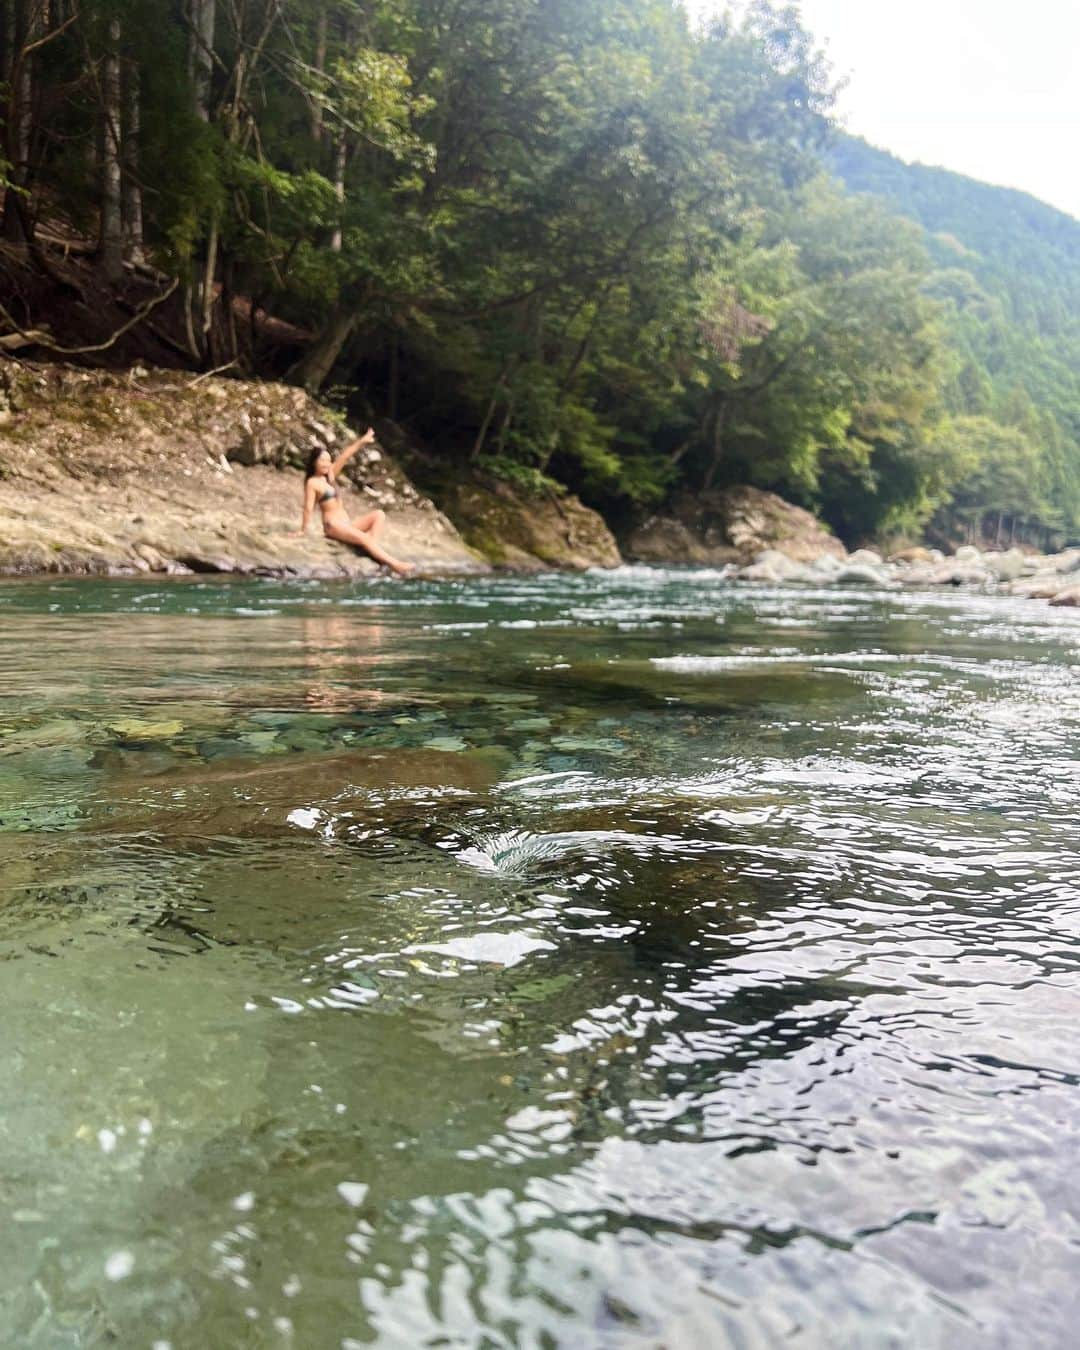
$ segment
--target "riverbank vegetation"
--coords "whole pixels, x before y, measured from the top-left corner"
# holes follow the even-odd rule
[[[293,381],[398,424],[442,459],[538,489],[568,486],[621,526],[674,496],[745,481],[815,508],[847,540],[922,530],[1048,542],[1080,529],[1080,391],[1076,374],[1080,225],[1025,198],[911,169],[835,137],[831,75],[793,7],[763,3],[697,31],[665,0],[293,0],[98,0],[5,0],[3,61],[7,82],[0,342],[11,352],[93,361],[151,360]]]

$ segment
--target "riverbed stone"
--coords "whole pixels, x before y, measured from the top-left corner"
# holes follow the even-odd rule
[[[171,739],[184,730],[184,724],[178,720],[159,720],[131,717],[108,723],[109,729],[126,741],[141,741]]]
[[[927,584],[935,586],[980,586],[994,580],[993,574],[986,568],[972,561],[969,554],[965,559],[961,559],[958,554],[954,559],[941,564],[930,573]]]
[[[738,580],[776,584],[800,578],[802,570],[799,565],[786,554],[776,549],[765,549],[758,553],[751,564],[740,569],[735,575]]]
[[[849,562],[838,571],[832,579],[836,584],[856,586],[893,587],[896,583],[884,567],[862,562]]]
[[[999,581],[1012,581],[1024,575],[1027,565],[1027,557],[1021,549],[1014,548],[1004,552],[990,552],[984,555],[983,561],[988,570],[994,574]]]
[[[1063,591],[1061,575],[1055,572],[1042,572],[1030,577],[1021,578],[1008,584],[1005,589],[1011,594],[1033,599],[1051,599]]]

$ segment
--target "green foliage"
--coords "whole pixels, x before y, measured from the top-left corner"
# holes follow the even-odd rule
[[[1038,530],[1080,530],[1080,223],[1024,194],[983,184],[943,170],[907,164],[854,138],[841,138],[830,152],[830,163],[849,188],[873,195],[924,226],[933,269],[923,289],[942,303],[942,330],[951,355],[951,374],[943,381],[942,400],[953,420],[945,436],[964,435],[974,459],[966,487],[957,494],[954,511],[969,521],[980,512],[1005,514]],[[1021,465],[1027,488],[1019,492],[1015,479]]]
[[[388,411],[442,450],[535,492],[566,484],[624,519],[671,494],[747,480],[813,505],[847,539],[919,526],[938,510],[970,522],[981,510],[1071,529],[1080,518],[1080,305],[1075,231],[1031,200],[904,165],[844,139],[831,154],[843,177],[891,203],[846,195],[820,172],[834,95],[827,66],[793,5],[759,1],[696,32],[670,0],[315,0],[218,0],[207,89],[197,85],[198,52],[177,2],[103,0],[35,58],[44,123],[32,184],[41,202],[93,233],[102,194],[97,152],[107,117],[99,72],[117,19],[126,90],[137,80],[141,119],[137,149],[147,251],[188,283],[187,342],[202,346],[202,358],[281,373],[282,356],[224,310],[235,296],[314,335],[293,376],[313,386],[361,389],[365,411]],[[183,14],[198,14],[208,0],[185,0]]]

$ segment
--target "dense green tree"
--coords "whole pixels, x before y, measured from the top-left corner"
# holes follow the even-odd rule
[[[943,304],[943,336],[953,354],[953,375],[942,388],[946,407],[957,418],[989,418],[999,428],[1020,430],[1038,464],[1027,463],[1030,481],[1043,483],[1042,508],[1028,502],[1024,527],[1037,538],[1047,530],[1080,530],[1080,222],[1019,192],[992,187],[940,169],[907,164],[856,139],[840,137],[829,152],[830,163],[849,188],[871,194],[925,227],[927,244],[935,266],[925,289]],[[989,470],[975,477],[986,497],[987,516],[995,521],[1008,472],[1001,439],[986,420],[973,424],[986,434],[986,462],[1004,476],[1000,493]],[[962,508],[969,516],[973,506],[969,495]]]
[[[957,489],[955,513],[1046,528],[1078,519],[1080,404],[1060,362],[1078,332],[1069,293],[1016,284],[1012,271],[1036,257],[984,220],[974,233],[962,210],[929,210],[926,196],[953,199],[886,166],[894,206],[918,216],[929,233],[825,182],[820,158],[832,132],[830,75],[794,7],[761,0],[696,32],[671,0],[254,0],[3,0],[5,232],[16,257],[53,276],[57,240],[94,254],[102,283],[119,297],[134,277],[173,299],[160,333],[190,363],[291,377],[313,389],[340,384],[365,408],[406,422],[442,454],[550,491],[568,483],[610,512],[632,513],[671,492],[750,480],[816,506],[847,537],[917,527]],[[1071,235],[1030,211],[1023,228],[1051,233],[1055,258],[1069,255]],[[1024,463],[1031,500],[1011,495],[1010,453]]]

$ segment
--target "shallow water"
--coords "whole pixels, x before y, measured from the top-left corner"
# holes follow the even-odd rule
[[[0,1147],[0,1343],[30,1347],[475,1346],[1067,1345],[1077,1318],[1080,953],[1080,616],[1018,599],[740,589],[707,574],[625,569],[609,575],[405,585],[13,583],[0,587]]]

